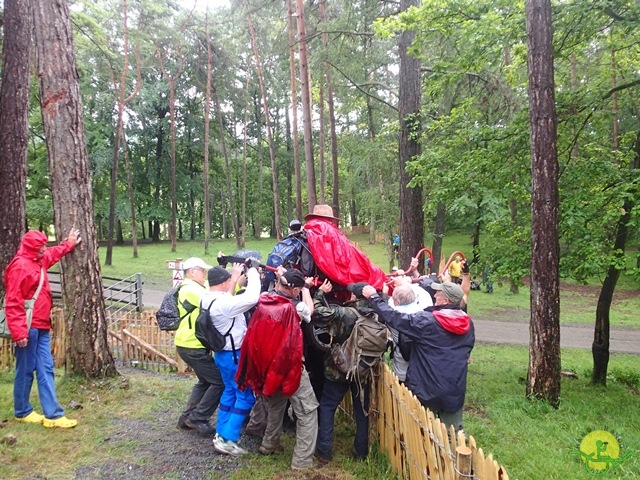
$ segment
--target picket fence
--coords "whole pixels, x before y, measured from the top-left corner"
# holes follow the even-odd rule
[[[370,415],[371,436],[377,437],[381,451],[385,453],[398,477],[402,479],[457,480],[469,479],[480,480],[509,480],[505,469],[494,460],[491,454],[485,457],[483,449],[478,447],[473,437],[450,431],[427,409],[423,407],[417,399],[397,378],[386,364],[381,363],[374,376],[372,388]],[[176,353],[173,343],[173,332],[160,331],[155,322],[154,312],[144,311],[124,314],[116,321],[110,323],[108,331],[108,342],[115,358],[120,359],[125,365],[158,371],[188,373],[188,369]],[[61,309],[52,310],[53,329],[51,334],[55,366],[64,366],[65,350],[64,319]],[[12,342],[0,338],[0,369],[13,369]],[[351,414],[350,396],[346,396],[342,408],[347,414]]]

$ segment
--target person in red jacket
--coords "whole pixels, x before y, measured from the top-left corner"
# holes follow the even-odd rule
[[[16,420],[28,423],[42,424],[48,428],[71,428],[77,425],[77,421],[66,418],[65,413],[57,399],[54,381],[54,367],[50,343],[52,296],[47,274],[47,270],[75,248],[81,240],[78,229],[72,228],[66,240],[58,246],[47,248],[48,237],[42,232],[31,230],[24,235],[19,250],[4,272],[5,292],[5,310],[7,322],[15,345],[16,369],[14,383],[14,410]],[[39,399],[43,409],[44,416],[35,412],[29,399],[35,372],[37,379]],[[33,298],[42,279],[40,291],[33,307],[31,325],[27,325],[25,302]]]

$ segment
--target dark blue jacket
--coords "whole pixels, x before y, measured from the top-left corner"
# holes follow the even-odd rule
[[[380,320],[408,336],[414,341],[405,384],[425,406],[435,412],[456,412],[463,407],[466,389],[466,382],[469,357],[475,341],[474,327],[470,317],[456,306],[449,305],[430,307],[426,310],[410,314],[401,313],[393,309],[376,294],[369,298],[371,306],[379,315]]]

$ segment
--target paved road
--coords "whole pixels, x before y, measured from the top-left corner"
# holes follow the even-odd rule
[[[528,318],[523,318],[519,321],[501,321],[478,318],[474,318],[477,342],[485,343],[524,344],[529,345],[529,327]],[[561,325],[561,347],[591,349],[593,339],[594,325],[582,324]],[[610,352],[640,354],[640,329],[634,329],[616,328],[611,330],[610,347]],[[143,302],[145,307],[158,308],[161,302],[165,292],[156,290],[144,289],[143,294]]]

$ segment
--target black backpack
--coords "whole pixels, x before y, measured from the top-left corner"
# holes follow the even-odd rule
[[[181,285],[167,292],[163,298],[160,307],[155,314],[157,323],[160,330],[167,331],[177,330],[182,320],[192,312],[196,307],[196,306],[185,300],[182,305],[186,312],[183,316],[179,316],[178,303],[178,296]]]
[[[233,351],[234,353],[234,361],[237,365],[237,360],[233,338],[230,334],[235,322],[235,317],[233,320],[231,326],[227,332],[223,334],[215,327],[211,319],[209,309],[215,300],[215,298],[206,309],[200,301],[200,311],[195,323],[195,336],[208,351],[217,352],[223,351],[226,344],[226,338],[230,336]]]
[[[410,360],[411,353],[413,345],[413,340],[402,332],[398,332],[398,341],[396,347],[401,355],[406,361]]]

